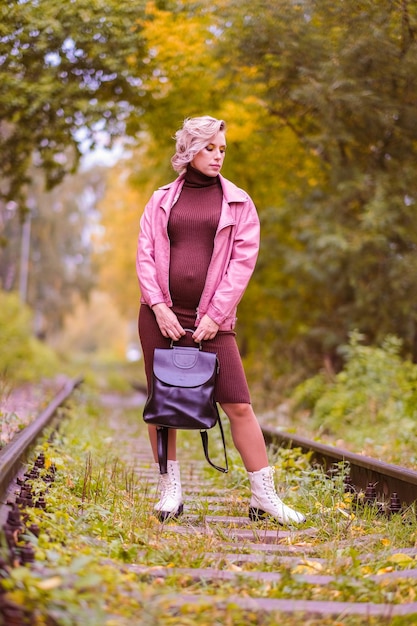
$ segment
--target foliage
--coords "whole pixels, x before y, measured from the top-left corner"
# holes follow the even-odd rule
[[[10,294],[0,291],[0,376],[7,377],[7,380],[20,382],[28,380],[39,380],[40,377],[55,374],[57,370],[58,360],[54,352],[44,344],[35,338],[32,333],[30,310],[20,302],[17,294]]]
[[[172,136],[185,117],[208,113],[225,119],[228,127],[228,153],[223,173],[249,192],[256,202],[262,223],[262,243],[258,266],[239,309],[239,342],[251,375],[256,376],[270,398],[278,376],[286,375],[289,385],[318,370],[325,363],[337,371],[343,365],[338,349],[356,327],[371,345],[379,345],[388,334],[402,339],[401,355],[417,360],[417,278],[415,208],[417,193],[414,112],[417,95],[417,8],[410,0],[353,1],[225,0],[218,2],[169,0],[132,3],[77,0],[63,5],[56,0],[9,0],[3,5],[0,32],[0,75],[4,89],[0,97],[1,195],[9,204],[0,205],[2,237],[11,211],[22,214],[27,180],[33,177],[33,166],[41,169],[50,187],[75,166],[80,151],[100,137],[130,136],[133,158],[114,170],[101,206],[103,217],[102,260],[108,251],[115,263],[101,262],[100,286],[109,285],[118,307],[131,318],[137,301],[133,261],[139,215],[153,188],[173,176],[168,163],[173,150]],[[51,316],[53,311],[70,308],[68,295],[77,287],[66,282],[68,244],[62,248],[59,227],[51,236],[58,255],[41,254],[57,272],[51,276],[49,293],[36,296]],[[82,249],[84,272],[77,266],[76,281],[84,295],[90,288],[94,271]],[[45,248],[44,234],[53,231],[52,206],[43,198],[46,218],[39,246]],[[81,218],[70,231],[72,241],[83,242],[85,223]],[[3,284],[16,272],[16,254],[10,254]],[[62,308],[53,300],[61,290],[65,295]]]
[[[387,443],[393,447],[395,440],[414,440],[416,435],[417,377],[417,365],[400,359],[401,341],[394,337],[387,337],[381,347],[363,345],[363,336],[358,333],[352,333],[349,345],[343,347],[342,352],[345,359],[345,367],[330,381],[322,373],[304,382],[296,388],[293,398],[295,409],[307,408],[311,410],[311,429],[319,433],[329,432],[348,441],[364,441],[368,436],[377,444]]]
[[[36,171],[28,190],[31,207],[23,229],[18,213],[9,211],[9,216],[4,229],[7,245],[0,249],[0,280],[7,291],[19,289],[23,298],[35,312],[36,333],[48,337],[61,327],[64,318],[72,308],[76,297],[86,299],[96,281],[95,270],[92,258],[92,237],[97,228],[97,213],[95,207],[104,190],[106,170],[98,166],[80,172],[75,176],[69,176],[59,185],[49,192],[45,192],[42,177]],[[25,290],[19,275],[23,268],[27,273],[27,285]],[[28,247],[27,259],[21,252],[24,237]]]
[[[219,12],[222,2],[213,5],[203,0],[184,2],[177,0],[162,2],[152,0],[146,4],[146,13],[142,23],[142,35],[146,44],[147,52],[148,75],[144,87],[151,97],[142,115],[147,130],[157,141],[159,146],[172,151],[172,136],[185,117],[217,112],[223,101],[225,85],[221,79],[222,61],[215,56],[215,46],[218,36],[216,27],[219,22]]]
[[[3,88],[0,100],[1,120],[0,132],[1,150],[0,170],[2,181],[1,196],[6,200],[18,201],[21,197],[24,183],[30,178],[29,167],[33,160],[36,166],[42,168],[49,188],[61,180],[64,175],[75,168],[80,154],[79,144],[94,145],[96,131],[105,131],[109,139],[124,132],[132,107],[144,106],[144,95],[140,88],[145,56],[141,39],[139,21],[143,13],[144,3],[128,0],[122,3],[117,0],[79,0],[63,4],[58,0],[30,0],[26,2],[7,0],[1,5],[0,56],[0,74]]]
[[[224,19],[230,22],[222,47],[234,58],[233,70],[241,92],[253,91],[264,110],[265,129],[287,128],[297,140],[297,153],[301,167],[307,158],[316,163],[315,183],[309,186],[307,177],[296,195],[288,189],[284,207],[276,204],[263,228],[272,234],[263,247],[261,264],[277,259],[281,269],[274,276],[276,284],[262,279],[262,291],[281,302],[280,315],[264,321],[263,326],[276,333],[276,351],[281,354],[286,337],[294,354],[314,370],[317,366],[316,356],[329,355],[338,365],[336,349],[356,326],[372,341],[380,342],[387,333],[396,334],[403,339],[405,351],[415,357],[416,307],[409,295],[416,292],[415,250],[417,237],[413,215],[417,192],[414,168],[417,147],[413,129],[413,104],[417,96],[416,65],[416,6],[410,2],[323,2],[291,3],[284,1],[270,3],[232,2]],[[282,163],[281,178],[285,180],[288,168]],[[285,223],[290,235],[281,237]]]
[[[101,216],[100,223],[102,230],[94,238],[95,250],[94,258],[99,274],[99,287],[111,295],[119,310],[127,319],[136,321],[138,310],[140,293],[135,268],[135,263],[137,240],[139,229],[139,222],[143,209],[153,190],[155,184],[155,177],[150,170],[148,176],[139,188],[132,183],[133,175],[130,168],[134,166],[148,170],[149,166],[139,152],[135,152],[132,158],[127,163],[123,161],[112,168],[107,177],[106,191],[98,206]]]
[[[93,291],[90,296],[88,302],[79,300],[74,303],[74,310],[65,316],[63,329],[53,337],[52,343],[58,352],[63,355],[70,355],[75,360],[82,355],[95,355],[96,360],[105,360],[111,357],[120,359],[124,359],[128,338],[128,324],[125,318],[121,316],[119,311],[110,298],[111,289],[105,292]]]
[[[180,117],[207,112],[227,119],[229,149],[223,172],[251,193],[258,207],[262,223],[262,246],[257,269],[239,310],[239,338],[253,372],[259,377],[257,363],[264,363],[265,383],[295,368],[314,373],[326,358],[338,369],[341,363],[337,350],[354,328],[359,328],[371,343],[381,341],[386,334],[395,334],[403,339],[403,353],[415,355],[415,307],[409,294],[416,293],[414,248],[417,242],[412,214],[416,194],[414,168],[416,147],[412,127],[412,104],[416,98],[415,7],[410,3],[334,2],[259,2],[224,0],[216,15],[203,2],[200,22],[196,16],[196,6],[175,2],[150,4],[142,33],[151,50],[151,65],[155,79],[152,89],[156,96],[144,115],[149,133],[167,159],[167,142],[181,121]],[[200,73],[199,90],[189,90],[199,64],[210,67],[211,83],[207,85],[207,74]],[[206,48],[192,37],[199,27],[209,32]],[[177,30],[190,16],[194,30]],[[181,65],[173,49],[182,49]]]

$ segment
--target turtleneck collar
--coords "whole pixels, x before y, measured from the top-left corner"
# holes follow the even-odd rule
[[[185,179],[184,186],[186,187],[197,188],[213,186],[218,184],[219,179],[218,175],[214,177],[207,176],[189,164],[185,173]]]

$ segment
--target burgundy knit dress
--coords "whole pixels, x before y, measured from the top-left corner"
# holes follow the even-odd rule
[[[222,193],[221,185],[218,177],[208,177],[189,165],[180,197],[172,208],[168,224],[171,253],[170,258],[170,292],[173,303],[172,308],[183,328],[195,329],[196,312],[204,286],[207,273],[213,251],[214,239],[221,213]],[[250,403],[250,395],[237,344],[234,331],[219,331],[214,339],[203,342],[203,350],[216,353],[220,364],[215,391],[215,400],[220,403]],[[152,309],[146,305],[141,305],[139,316],[139,333],[144,359],[149,393],[152,377],[153,355],[155,347],[169,348],[171,339],[163,338]],[[196,346],[190,332],[175,345]]]

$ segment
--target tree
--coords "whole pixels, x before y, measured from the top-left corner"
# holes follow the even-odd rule
[[[2,85],[0,96],[0,250],[2,286],[8,290],[16,288],[20,269],[29,268],[28,288],[22,296],[36,309],[35,319],[38,332],[49,331],[59,326],[75,292],[85,298],[92,283],[88,246],[85,240],[89,206],[81,189],[73,189],[82,180],[88,193],[93,181],[84,176],[68,181],[67,177],[76,171],[81,153],[95,145],[96,137],[106,137],[109,146],[114,138],[128,132],[134,136],[139,126],[140,113],[148,96],[141,86],[147,73],[141,23],[146,2],[107,0],[79,0],[63,3],[58,0],[5,0],[0,7],[0,78]],[[22,223],[26,241],[30,243],[31,256],[19,264]],[[55,189],[66,178],[66,186]],[[44,182],[47,192],[54,188],[52,195],[44,192]]]
[[[264,110],[269,126],[284,127],[292,132],[307,159],[315,159],[317,183],[295,194],[290,192],[282,205],[266,214],[264,224],[277,232],[273,221],[286,225],[291,234],[277,247],[270,236],[271,245],[263,248],[263,258],[278,259],[282,266],[281,280],[276,286],[276,297],[286,302],[287,314],[269,322],[281,341],[286,334],[299,356],[297,345],[307,347],[308,358],[327,354],[335,360],[337,347],[346,341],[349,331],[356,327],[365,333],[369,342],[377,342],[390,332],[403,338],[406,351],[417,357],[416,245],[417,235],[414,214],[417,185],[414,174],[416,155],[414,112],[417,95],[417,8],[410,2],[370,1],[334,3],[329,1],[295,3],[282,0],[272,3],[230,2],[230,14],[224,16],[232,25],[221,43],[235,59],[234,73],[246,79],[241,87],[246,92],[250,87]]]
[[[86,299],[97,278],[92,262],[92,237],[97,228],[97,216],[96,205],[104,191],[106,169],[96,167],[66,178],[62,183],[49,192],[44,191],[42,178],[38,173],[32,176],[32,182],[28,189],[30,209],[30,230],[27,234],[27,256],[23,259],[21,241],[25,232],[16,213],[8,219],[6,234],[9,243],[0,253],[1,264],[0,277],[4,291],[19,291],[21,297],[34,311],[35,330],[38,336],[45,336],[59,329],[65,316],[71,308],[75,296]],[[19,281],[23,263],[26,276],[26,284],[23,289]]]
[[[112,168],[107,177],[105,194],[97,206],[101,214],[100,223],[101,229],[94,239],[94,258],[98,271],[98,288],[110,294],[120,313],[128,320],[136,320],[139,307],[139,301],[140,293],[135,268],[135,260],[140,218],[145,205],[157,183],[154,173],[145,159],[145,155],[136,150],[129,161],[122,161]],[[142,174],[146,171],[146,181],[142,179],[142,185],[134,185],[132,181],[132,173],[133,165],[141,164]]]
[[[135,132],[137,121],[131,113],[143,109],[146,94],[141,88],[143,76],[147,75],[143,42],[140,34],[145,2],[109,0],[79,0],[63,3],[59,0],[5,0],[0,7],[0,78],[2,85],[0,99],[0,201],[19,203],[24,210],[24,186],[29,181],[32,163],[44,172],[48,189],[61,181],[66,174],[74,171],[80,157],[80,144],[94,146],[96,133],[101,129],[110,139],[125,132],[127,126],[132,125],[129,131]]]
[[[210,114],[227,120],[228,154],[223,173],[249,192],[256,202],[262,223],[262,246],[257,269],[238,311],[242,351],[259,363],[269,361],[278,372],[301,364],[315,370],[325,359],[337,366],[337,351],[355,327],[372,343],[379,343],[387,333],[401,336],[405,350],[417,358],[416,224],[413,211],[417,195],[415,172],[416,150],[414,112],[417,99],[417,6],[407,0],[343,0],[296,0],[219,0],[214,6],[206,1],[157,0],[144,3],[76,0],[63,6],[56,0],[8,0],[1,9],[3,18],[0,28],[0,76],[5,87],[0,95],[1,191],[5,204],[0,209],[3,224],[19,226],[9,218],[24,194],[32,163],[44,169],[48,185],[54,185],[75,165],[83,141],[92,142],[100,128],[111,138],[125,132],[136,141],[128,186],[121,169],[112,172],[103,210],[106,231],[102,242],[116,260],[112,266],[104,264],[103,283],[110,284],[122,310],[128,311],[134,296],[118,288],[134,270],[128,259],[137,242],[135,202],[143,208],[152,188],[175,176],[169,166],[173,135],[186,116]]]

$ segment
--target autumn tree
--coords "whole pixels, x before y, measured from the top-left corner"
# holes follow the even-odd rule
[[[144,25],[143,34],[150,47],[156,96],[146,113],[147,125],[155,138],[171,136],[185,114],[211,113],[228,121],[228,153],[223,172],[251,193],[258,207],[262,223],[262,245],[258,268],[240,307],[239,321],[248,353],[255,353],[258,335],[263,337],[271,358],[283,362],[317,368],[325,357],[336,365],[338,346],[346,341],[349,331],[357,327],[374,343],[390,332],[403,337],[406,350],[416,355],[416,304],[411,294],[416,292],[414,205],[416,196],[414,170],[416,146],[413,127],[416,92],[416,7],[407,1],[315,2],[224,0],[218,13],[201,2],[202,18],[190,32],[177,28],[198,5],[168,2],[154,4],[152,19]],[[197,73],[203,61],[210,71]],[[198,43],[192,45],[194,32],[199,34]],[[166,138],[158,144],[165,150]],[[200,45],[205,33],[207,45]]]
[[[157,183],[156,173],[151,171],[150,164],[146,162],[143,152],[135,151],[130,159],[121,161],[108,172],[106,183],[106,191],[98,206],[100,213],[100,230],[94,238],[94,259],[98,269],[98,288],[110,294],[119,311],[129,320],[136,320],[138,314],[140,293],[135,268],[136,249],[139,230],[139,223],[144,207]],[[142,178],[140,184],[135,184],[133,180],[132,169],[143,161],[143,169],[147,171],[146,181]]]
[[[140,87],[147,72],[140,23],[144,14],[145,2],[91,0],[76,0],[66,3],[55,0],[5,0],[0,7],[0,161],[0,276],[3,289],[10,290],[18,288],[19,274],[27,274],[22,296],[35,310],[36,326],[39,332],[55,330],[70,305],[75,292],[85,298],[94,280],[89,251],[87,225],[94,210],[87,198],[92,182],[82,175],[68,179],[76,171],[82,152],[95,146],[97,136],[111,144],[114,137],[130,133],[134,136],[140,125],[140,114],[149,95]],[[22,258],[21,238],[27,249],[27,258]],[[64,186],[55,191],[63,180]]]
[[[264,111],[266,123],[264,129],[286,128],[296,140],[301,164],[313,159],[316,165],[315,183],[309,186],[307,177],[301,190],[287,194],[284,202],[263,213],[265,237],[260,266],[282,267],[275,288],[263,273],[261,290],[266,294],[274,290],[276,299],[285,302],[286,314],[271,319],[266,309],[265,322],[275,331],[280,347],[287,336],[297,359],[304,353],[304,360],[327,355],[334,359],[337,347],[346,340],[349,330],[356,327],[365,333],[370,342],[377,342],[389,332],[403,337],[406,350],[417,356],[416,246],[417,240],[414,212],[417,191],[414,173],[417,145],[415,138],[415,106],[417,98],[416,5],[410,2],[370,1],[334,3],[329,1],[293,3],[281,0],[276,2],[231,2],[222,46],[235,60],[233,69],[245,94],[249,88],[256,94]],[[273,233],[281,234],[284,223],[289,232],[289,237],[274,240]],[[275,172],[278,185],[288,169]]]
[[[307,0],[221,0],[217,2],[168,0],[126,3],[77,0],[63,5],[56,0],[19,2],[8,0],[1,7],[0,74],[5,88],[0,95],[1,189],[3,222],[15,210],[33,165],[43,168],[48,184],[53,185],[75,165],[82,141],[94,143],[95,133],[102,128],[108,138],[126,133],[135,141],[128,175],[119,167],[110,174],[108,192],[102,204],[105,233],[101,246],[115,257],[113,268],[103,262],[103,283],[110,285],[122,309],[127,311],[134,296],[120,288],[135,270],[127,258],[135,248],[139,215],[153,188],[175,176],[168,163],[173,150],[173,134],[187,116],[210,114],[227,120],[228,153],[223,173],[253,196],[262,222],[262,245],[257,269],[238,311],[242,352],[258,363],[270,363],[271,375],[300,366],[315,369],[325,360],[337,366],[337,349],[355,327],[373,343],[390,332],[402,337],[406,351],[417,357],[416,245],[417,235],[414,217],[416,190],[415,106],[417,101],[416,6],[407,0],[346,0],[342,2]]]

